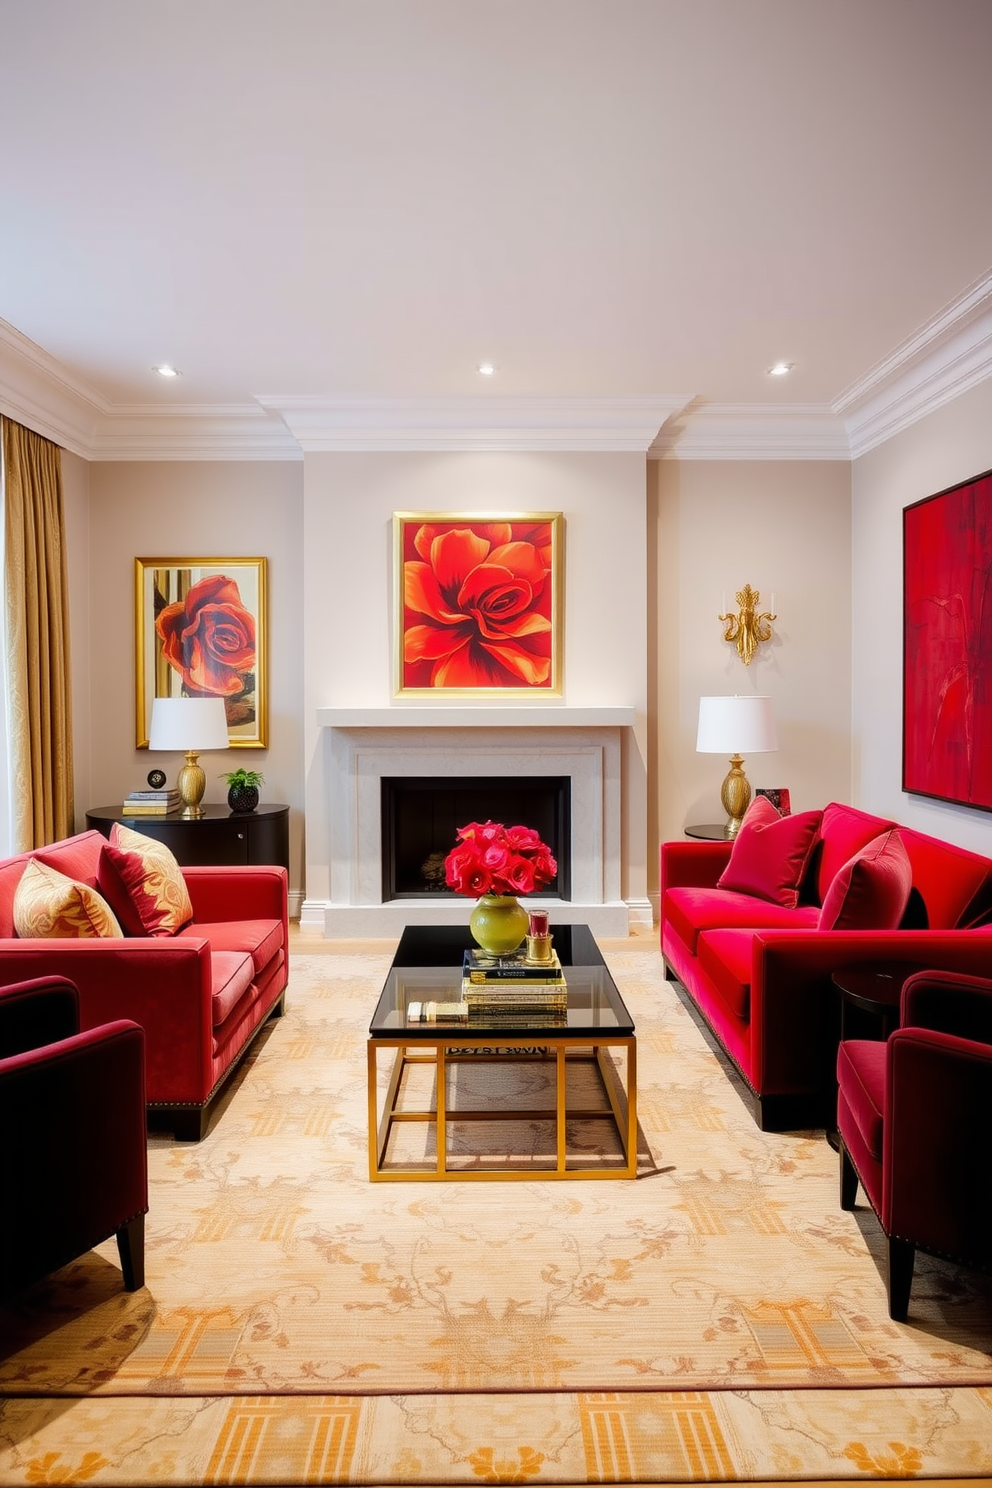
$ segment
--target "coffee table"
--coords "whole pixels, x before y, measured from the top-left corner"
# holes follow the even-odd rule
[[[637,1176],[636,1041],[634,1024],[587,925],[551,925],[554,943],[565,972],[569,1006],[564,1021],[461,1023],[409,1023],[410,1003],[459,1001],[463,951],[472,944],[467,926],[410,926],[403,933],[370,1024],[368,1044],[369,1177],[371,1181],[419,1181],[633,1179]],[[523,1136],[538,1148],[526,1154],[452,1148],[452,1134],[472,1128],[510,1133],[521,1123]],[[613,1149],[596,1157],[569,1142],[568,1122],[604,1123]],[[520,1088],[510,1099],[510,1083],[525,1087],[542,1071],[553,1071],[554,1100],[535,1105],[522,1104]],[[413,1122],[424,1136],[414,1152],[396,1153]],[[489,1104],[474,1104],[476,1082],[487,1088]],[[391,1052],[393,1063],[380,1081],[379,1058]]]

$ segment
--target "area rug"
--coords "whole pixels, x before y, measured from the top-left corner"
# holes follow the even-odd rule
[[[639,1180],[547,1182],[368,1183],[365,1033],[390,950],[294,956],[286,1017],[269,1025],[201,1144],[152,1138],[146,1289],[123,1294],[113,1243],[71,1265],[0,1316],[0,1483],[556,1482],[977,1475],[992,1473],[992,1290],[986,1278],[920,1257],[907,1325],[887,1318],[879,1236],[867,1210],[844,1214],[837,1201],[837,1159],[821,1133],[759,1133],[722,1061],[647,943],[609,943],[606,956],[638,1027]],[[463,1162],[497,1161],[505,1143],[542,1162],[550,1124],[540,1121],[454,1130]],[[553,1093],[539,1061],[486,1068],[505,1100],[539,1111]],[[593,1122],[569,1133],[587,1161],[612,1161],[609,1123]],[[430,1154],[433,1128],[405,1128],[404,1161]]]

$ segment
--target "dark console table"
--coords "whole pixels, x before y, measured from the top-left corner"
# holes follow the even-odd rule
[[[165,816],[145,815],[128,816],[112,806],[94,808],[86,813],[87,827],[98,830],[108,837],[113,823],[118,822],[166,844],[183,866],[280,865],[289,869],[289,806],[281,804],[261,805],[252,813],[233,813],[226,805],[206,804],[203,817],[189,819],[176,812]]]

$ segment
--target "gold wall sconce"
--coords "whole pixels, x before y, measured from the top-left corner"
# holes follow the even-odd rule
[[[749,665],[759,646],[772,638],[771,622],[777,619],[774,609],[774,595],[772,595],[771,611],[761,611],[760,591],[755,591],[747,584],[734,595],[739,608],[736,614],[732,611],[718,615],[719,620],[726,625],[724,639],[735,644],[738,654],[745,665]]]

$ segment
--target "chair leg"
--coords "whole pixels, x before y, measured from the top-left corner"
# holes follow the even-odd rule
[[[893,1320],[903,1322],[907,1319],[916,1248],[914,1242],[887,1236],[887,1284],[889,1315]]]
[[[134,1292],[144,1286],[144,1252],[145,1214],[140,1214],[116,1231],[116,1236],[125,1289]]]
[[[854,1210],[859,1180],[857,1172],[842,1140],[838,1136],[838,1149],[840,1160],[839,1174],[840,1178],[840,1207],[844,1210]]]

